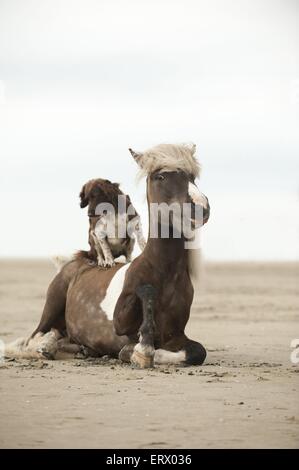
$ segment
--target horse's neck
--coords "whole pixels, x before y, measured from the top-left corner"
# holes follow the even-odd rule
[[[170,275],[169,270],[173,265],[175,267],[175,271],[177,272],[187,267],[188,261],[188,254],[185,248],[185,240],[176,238],[149,238],[146,247],[146,252],[149,257],[151,261],[162,269],[165,268]]]

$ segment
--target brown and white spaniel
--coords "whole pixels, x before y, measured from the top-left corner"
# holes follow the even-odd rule
[[[89,226],[89,239],[90,251],[80,251],[76,257],[84,257],[91,263],[96,263],[100,266],[105,267],[111,267],[117,262],[130,262],[136,238],[139,246],[142,251],[145,247],[146,242],[143,235],[140,217],[132,205],[129,196],[124,194],[120,189],[118,183],[113,183],[108,180],[99,178],[88,181],[82,188],[80,194],[80,207],[84,208],[88,206]],[[122,199],[122,208],[119,203]]]

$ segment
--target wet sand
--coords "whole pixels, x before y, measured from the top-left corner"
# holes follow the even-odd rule
[[[160,367],[153,370],[135,370],[114,360],[105,359],[66,359],[54,361],[28,360],[4,361],[0,366],[0,448],[7,448],[215,448],[299,448],[299,365],[292,364],[290,343],[293,338],[299,338],[299,264],[261,264],[207,264],[202,277],[200,291],[195,300],[187,330],[189,337],[202,342],[208,350],[207,362],[201,367]],[[55,271],[50,261],[2,260],[0,264],[0,339],[7,342],[32,332],[40,317],[47,287]]]

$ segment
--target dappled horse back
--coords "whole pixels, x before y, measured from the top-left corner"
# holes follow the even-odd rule
[[[102,307],[103,302],[106,297],[109,285],[118,271],[124,268],[123,264],[105,270],[95,267],[91,267],[80,272],[72,281],[67,293],[66,310],[65,315],[68,335],[75,343],[84,345],[88,348],[96,355],[106,355],[117,356],[121,348],[127,343],[127,336],[117,336],[114,329],[113,322]]]

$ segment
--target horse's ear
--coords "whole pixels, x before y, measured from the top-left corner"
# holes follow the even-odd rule
[[[196,151],[196,144],[195,144],[191,142],[183,145],[185,145],[185,147],[186,147],[190,150],[192,155],[195,155]]]
[[[139,152],[136,152],[130,148],[129,149],[129,150],[134,159],[139,166],[142,167],[142,164],[141,163],[143,154]]]
[[[89,202],[89,198],[87,194],[86,193],[86,185],[84,185],[81,190],[80,195],[79,193],[80,202],[80,206],[81,208],[85,208],[88,204]]]
[[[118,190],[120,186],[120,183],[113,183],[113,187],[114,185]]]

